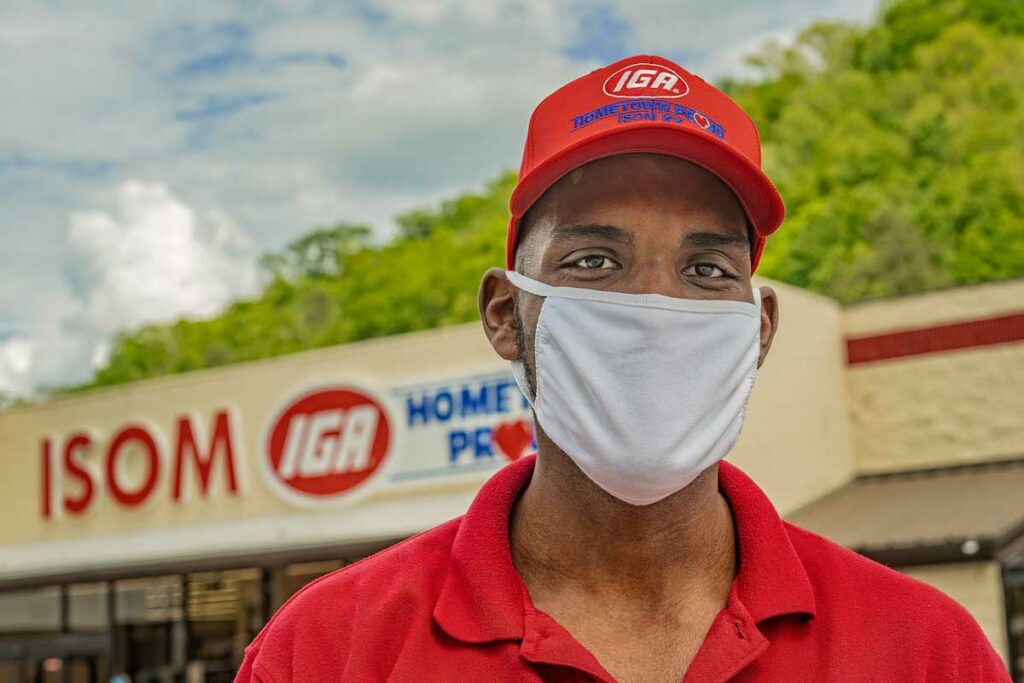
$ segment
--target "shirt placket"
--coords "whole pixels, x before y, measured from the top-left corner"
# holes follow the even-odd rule
[[[735,594],[734,589],[725,608],[721,610],[712,624],[697,654],[683,679],[683,683],[722,683],[730,680],[766,651],[769,646],[769,642]]]
[[[681,683],[723,683],[733,678],[768,649],[769,642],[734,593],[728,603],[715,618],[697,654]],[[601,665],[596,658],[563,627],[548,615],[528,607],[524,614],[524,636],[520,649],[523,658],[533,663],[568,667],[585,674],[595,681],[615,683],[615,679]]]
[[[585,680],[592,680],[604,683],[615,683],[615,679],[603,668],[596,658],[563,627],[547,614],[528,607],[524,614],[524,636],[520,649],[521,656],[532,663],[568,667],[586,675]]]

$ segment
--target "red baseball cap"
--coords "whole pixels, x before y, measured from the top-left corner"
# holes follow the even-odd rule
[[[536,108],[531,117],[518,181],[510,200],[511,217],[507,238],[507,268],[513,269],[519,221],[532,204],[561,177],[572,170],[598,158],[627,153],[650,152],[666,154],[689,160],[714,173],[734,191],[753,226],[752,269],[758,265],[766,237],[777,229],[784,218],[784,204],[776,188],[761,170],[761,148],[756,126],[743,109],[727,95],[671,61],[655,55],[641,55],[623,59],[570,82],[549,95]]]

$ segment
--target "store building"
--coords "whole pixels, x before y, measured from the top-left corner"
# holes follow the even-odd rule
[[[113,673],[128,672],[134,681],[230,681],[248,642],[280,604],[309,580],[462,513],[490,473],[532,450],[529,412],[505,364],[495,357],[476,323],[136,383],[0,413],[0,682],[107,681]],[[754,478],[789,519],[941,588],[967,607],[1024,682],[1024,424],[1020,398],[1024,385],[1024,279],[843,308],[827,299],[779,284],[783,321],[769,361],[757,379],[742,440],[729,458]]]

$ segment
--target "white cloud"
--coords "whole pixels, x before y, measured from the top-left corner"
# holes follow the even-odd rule
[[[254,292],[258,274],[252,259],[252,245],[240,230],[223,211],[211,211],[201,216],[171,193],[165,185],[129,181],[122,184],[117,191],[118,212],[79,212],[71,215],[69,237],[73,258],[84,265],[82,269],[86,286],[79,294],[84,318],[98,328],[106,331],[129,328],[143,323],[167,321],[183,316],[207,317],[216,313],[234,298]]]
[[[31,317],[27,331],[0,344],[0,393],[25,394],[33,384],[85,379],[109,355],[111,334],[143,324],[166,322],[182,317],[200,318],[214,315],[232,300],[255,293],[260,282],[251,241],[223,210],[211,209],[201,213],[189,206],[162,184],[130,180],[117,187],[115,211],[77,211],[70,216],[67,237],[69,259],[61,289],[55,290],[44,310]]]
[[[27,394],[32,388],[32,378],[31,373],[34,350],[33,344],[29,340],[15,338],[0,341],[0,398]]]

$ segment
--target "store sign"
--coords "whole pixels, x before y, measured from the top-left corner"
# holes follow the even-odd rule
[[[103,501],[125,510],[139,509],[156,500],[179,504],[191,499],[238,495],[251,467],[258,468],[271,491],[287,503],[305,507],[355,501],[378,486],[401,487],[409,483],[491,471],[536,449],[530,409],[509,371],[444,379],[374,391],[343,383],[309,387],[279,404],[279,408],[266,415],[241,415],[223,407],[205,415],[182,415],[171,420],[171,429],[161,429],[147,420],[129,420],[107,433],[84,428],[40,439],[41,516],[46,519],[84,516]],[[247,450],[241,449],[240,436],[257,433]]]
[[[239,491],[239,466],[231,411],[222,408],[212,415],[210,430],[207,436],[195,416],[180,416],[176,419],[169,450],[162,445],[167,442],[161,430],[143,422],[131,422],[106,435],[100,435],[90,430],[79,430],[58,438],[44,437],[41,442],[41,514],[46,519],[84,515],[105,497],[123,508],[137,508],[158,497],[181,503],[194,493],[203,498],[213,494],[213,478],[216,471],[222,472],[222,485],[226,493],[234,495]]]
[[[434,382],[398,387],[391,390],[392,399],[399,405],[404,419],[404,453],[390,473],[393,482],[438,478],[474,470],[491,470],[530,453],[536,448],[529,404],[522,395],[509,371],[457,378],[448,378]]]
[[[260,467],[267,482],[277,495],[291,504],[305,506],[354,501],[377,486],[399,486],[412,481],[439,480],[473,472],[493,470],[531,452],[535,447],[530,409],[508,372],[452,378],[397,387],[379,395],[367,390],[341,385],[310,389],[288,403],[268,420]]]
[[[285,498],[302,503],[336,499],[359,487],[374,475],[388,457],[393,438],[388,414],[382,405],[367,392],[347,386],[337,386],[310,391],[290,402],[276,417],[270,427],[264,450],[264,471],[271,486]]]

